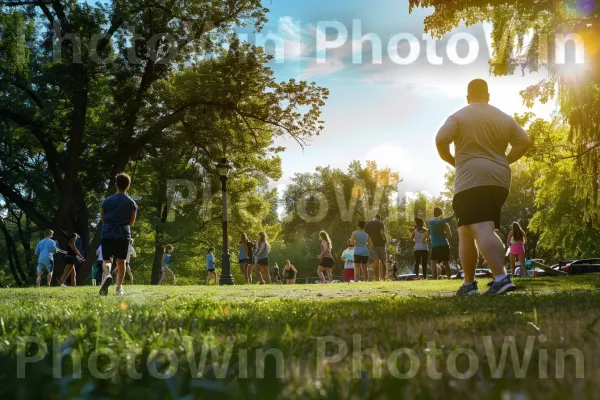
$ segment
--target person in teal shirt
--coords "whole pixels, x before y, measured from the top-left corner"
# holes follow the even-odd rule
[[[450,252],[450,245],[448,239],[452,237],[452,233],[448,222],[454,218],[454,215],[446,218],[443,217],[443,211],[438,206],[434,210],[434,218],[428,222],[429,228],[429,232],[427,237],[431,242],[431,267],[433,279],[438,279],[438,268],[437,264],[440,263],[444,265],[448,279],[451,279],[451,272],[449,264]]]
[[[214,253],[215,249],[212,247],[209,248],[209,253],[207,256],[206,262],[207,274],[207,284],[210,284],[210,280],[212,276],[214,279],[214,284],[217,285],[218,283],[218,277],[216,271]]]

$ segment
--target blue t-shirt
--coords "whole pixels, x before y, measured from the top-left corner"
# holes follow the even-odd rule
[[[368,243],[369,235],[364,231],[356,231],[355,238],[355,242],[354,253],[352,253],[356,256],[369,256]]]
[[[240,243],[239,246],[239,254],[238,258],[239,260],[243,260],[249,258],[250,258],[246,253],[247,248],[246,243]]]
[[[43,239],[36,245],[35,253],[38,254],[38,263],[46,263],[53,260],[53,254],[57,253],[57,249],[56,242],[51,239]]]
[[[432,248],[443,247],[449,246],[449,243],[446,237],[445,232],[445,224],[454,218],[454,215],[446,218],[441,219],[435,218],[428,222],[429,226]]]
[[[164,262],[165,266],[169,266],[172,259],[172,254],[168,253],[166,253],[165,256]]]
[[[104,218],[102,226],[102,230],[101,239],[131,239],[131,233],[129,223],[133,212],[138,208],[134,200],[127,195],[118,193],[109,197],[104,200],[101,207],[104,211]]]
[[[206,266],[207,270],[213,270],[215,269],[214,260],[214,255],[210,253],[207,256]]]

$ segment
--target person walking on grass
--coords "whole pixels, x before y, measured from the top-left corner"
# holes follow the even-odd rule
[[[216,271],[215,262],[214,251],[216,250],[212,247],[210,247],[209,250],[206,261],[207,275],[207,285],[210,285],[210,282],[211,276],[214,280],[214,285],[218,285],[218,276]]]
[[[378,281],[386,276],[386,263],[387,259],[386,250],[387,239],[385,230],[385,226],[380,215],[376,213],[374,220],[368,222],[364,229],[371,240],[372,244],[370,248],[370,255],[372,260],[374,280]]]
[[[277,263],[274,264],[273,273],[272,282],[276,284],[281,284],[282,282],[280,271]]]
[[[76,242],[79,236],[77,233],[73,233],[70,238],[67,248],[67,254],[64,258],[65,267],[62,275],[59,281],[59,285],[64,288],[68,288],[65,282],[72,274],[72,279],[71,281],[73,286],[76,286],[76,274],[75,265],[77,262],[81,262],[85,261],[83,257],[76,246]]]
[[[239,244],[239,253],[238,258],[242,272],[246,280],[249,285],[252,281],[252,265],[254,264],[252,261],[252,245],[245,233],[242,233],[241,238]]]
[[[53,231],[49,229],[44,232],[44,238],[36,245],[35,254],[38,258],[37,275],[36,280],[37,288],[39,288],[41,284],[41,279],[44,272],[47,272],[47,286],[51,286],[51,282],[54,268],[54,256],[58,251],[55,241],[52,239],[53,235]]]
[[[165,247],[161,262],[161,276],[158,284],[161,285],[163,282],[167,274],[171,276],[173,280],[173,285],[176,285],[176,278],[171,268],[172,257],[172,253],[174,248],[170,243]]]
[[[131,239],[131,241],[128,250],[127,257],[125,263],[126,269],[126,273],[130,279],[130,284],[134,285],[133,284],[133,277],[131,268],[130,263],[130,258],[132,257],[136,258],[137,254],[134,248],[133,247],[133,243],[134,239]]]
[[[297,272],[296,268],[291,264],[290,260],[286,260],[283,271],[284,278],[286,282],[284,283],[289,284],[295,284],[295,283]]]
[[[424,226],[424,221],[420,218],[414,218],[415,225],[415,229],[412,231],[411,240],[414,245],[414,254],[415,258],[414,271],[417,280],[419,277],[419,265],[422,265],[423,277],[427,278],[427,272],[428,256],[429,256],[427,240],[429,232]]]
[[[448,222],[456,217],[454,215],[446,218],[443,217],[443,211],[438,207],[434,207],[434,218],[428,222],[429,226],[429,230],[426,236],[426,240],[430,240],[432,249],[431,254],[431,264],[432,278],[435,280],[439,279],[440,271],[438,264],[442,264],[445,268],[448,279],[451,277],[451,271],[449,263],[450,255],[450,245],[448,239],[452,237],[452,233]],[[424,272],[424,277],[427,277]]]
[[[530,146],[531,142],[525,131],[513,118],[494,107],[488,104],[490,97],[487,84],[484,80],[478,79],[469,82],[467,100],[469,105],[448,118],[436,136],[436,145],[441,159],[456,168],[454,187],[453,209],[457,218],[459,238],[459,253],[465,279],[456,295],[465,295],[477,293],[478,289],[475,274],[479,250],[486,260],[494,276],[494,281],[486,294],[492,295],[505,293],[515,289],[511,279],[506,273],[504,265],[504,244],[495,232],[500,226],[502,208],[508,196],[511,180],[511,171],[510,166],[525,155]],[[455,151],[453,156],[450,151],[450,143],[454,143]],[[506,154],[509,143],[512,149]]]
[[[320,240],[321,252],[317,257],[320,261],[317,273],[322,283],[332,283],[332,269],[334,264],[334,260],[332,254],[332,247],[331,240],[329,236],[325,231],[321,231],[319,235]],[[327,273],[329,280],[328,282],[326,281],[323,272],[324,271]]]
[[[354,276],[355,282],[358,282],[361,272],[365,283],[369,280],[368,276],[369,246],[373,246],[369,236],[365,231],[366,221],[358,221],[358,229],[352,233],[350,240],[354,247],[353,259],[355,267],[354,272]]]
[[[125,264],[131,240],[131,226],[135,223],[138,207],[134,200],[126,194],[131,186],[131,178],[126,173],[121,173],[116,176],[116,180],[115,184],[117,193],[105,199],[102,204],[100,212],[100,219],[102,223],[101,244],[102,248],[103,270],[103,281],[99,293],[105,297],[108,293],[108,288],[113,282],[113,277],[111,276],[112,262],[112,257],[116,258],[117,264],[116,294],[121,295],[125,294],[122,287],[126,269]]]
[[[268,238],[266,232],[259,232],[259,240],[257,244],[256,256],[257,260],[254,270],[260,274],[261,280],[261,284],[265,284],[265,276],[268,284],[272,283],[271,282],[271,278],[269,272],[269,258],[270,246],[268,242]]]
[[[350,282],[354,281],[354,271],[355,267],[354,262],[354,245],[351,239],[348,242],[348,247],[344,250],[342,254],[341,259],[344,263],[344,282]]]
[[[523,278],[527,276],[527,271],[525,261],[525,251],[526,235],[518,222],[514,222],[512,226],[512,230],[509,234],[507,238],[507,246],[509,247],[510,255],[510,262],[512,273],[513,278],[516,273],[516,259],[518,259],[520,264],[520,274]]]

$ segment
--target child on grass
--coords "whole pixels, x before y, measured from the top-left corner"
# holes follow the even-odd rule
[[[52,238],[53,234],[52,230],[49,229],[45,231],[45,238],[40,241],[36,246],[35,253],[38,257],[37,276],[36,281],[38,289],[40,287],[42,274],[46,271],[47,273],[47,285],[50,287],[51,283],[54,265],[54,261],[53,254],[57,253],[58,251],[56,243]]]
[[[159,281],[159,285],[161,285],[166,275],[167,274],[171,275],[173,279],[173,284],[176,285],[176,279],[174,274],[170,267],[170,264],[172,260],[172,252],[174,248],[170,243],[165,248],[162,258],[161,265],[161,276]]]

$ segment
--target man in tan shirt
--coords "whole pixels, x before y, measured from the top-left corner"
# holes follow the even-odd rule
[[[513,118],[489,104],[489,97],[487,82],[477,79],[469,83],[467,98],[469,105],[450,116],[437,134],[436,145],[441,158],[456,168],[453,205],[459,228],[459,254],[465,277],[463,285],[457,295],[473,294],[478,292],[477,283],[474,279],[479,249],[493,272],[495,280],[486,294],[503,294],[515,288],[504,267],[504,244],[494,231],[500,228],[501,210],[508,195],[511,181],[510,165],[524,156],[530,145],[530,140],[524,130]],[[450,153],[450,143],[455,144],[455,156]],[[511,147],[510,153],[506,153],[509,143]]]

